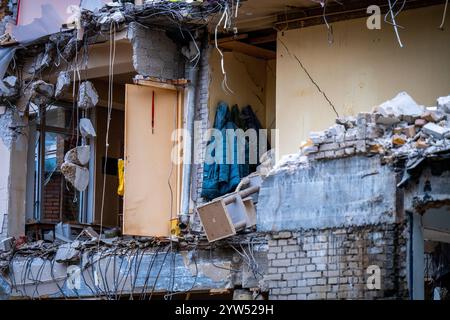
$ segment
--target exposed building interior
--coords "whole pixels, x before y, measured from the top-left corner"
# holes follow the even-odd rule
[[[444,0],[368,1],[276,0],[153,1],[3,0],[0,12],[0,213],[0,299],[209,300],[449,300],[450,254],[450,91],[450,30],[446,21],[448,3]]]

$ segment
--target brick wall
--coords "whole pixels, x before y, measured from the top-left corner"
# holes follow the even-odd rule
[[[202,132],[206,132],[209,127],[209,110],[208,106],[209,94],[210,76],[209,61],[211,49],[206,40],[202,49],[199,74],[198,87],[199,93],[197,97],[195,115],[195,121],[199,123]],[[198,148],[195,149],[197,158],[202,163],[194,164],[193,179],[193,199],[197,204],[201,204],[203,200],[201,197],[203,178],[203,163],[205,156],[207,140],[202,140]]]
[[[128,35],[133,47],[133,64],[135,69],[138,74],[148,77],[155,77],[163,80],[183,78],[183,59],[180,53],[180,48],[168,37],[164,31],[147,29],[132,21],[128,28]]]
[[[406,257],[407,247],[405,226],[393,224],[340,229],[313,230],[294,232],[281,232],[270,235],[268,256],[269,266],[265,279],[270,291],[270,299],[314,300],[319,299],[375,299],[408,298],[406,264]],[[380,266],[381,276],[381,290],[369,290],[367,284],[369,275],[367,272],[368,266]]]
[[[64,221],[75,221],[78,216],[78,202],[73,202],[75,195],[72,187],[67,188],[65,179],[60,172],[54,172],[51,179],[45,187],[43,203],[42,220],[48,222],[60,222],[61,200],[61,191],[63,191],[62,202],[62,217]]]

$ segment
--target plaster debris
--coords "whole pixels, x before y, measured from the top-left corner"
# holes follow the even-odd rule
[[[78,99],[78,107],[82,109],[87,109],[95,107],[97,105],[99,98],[98,94],[93,84],[89,81],[86,81],[81,83],[79,90]]]
[[[59,73],[57,80],[55,92],[55,96],[56,98],[60,98],[63,94],[69,87],[71,83],[71,79],[70,74],[68,71],[63,71]]]
[[[83,138],[87,138],[96,137],[96,132],[94,128],[90,119],[85,118],[81,118],[79,124],[80,128],[80,132]]]

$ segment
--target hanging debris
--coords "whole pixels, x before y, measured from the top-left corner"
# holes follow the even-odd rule
[[[99,98],[98,94],[93,84],[89,81],[85,81],[80,84],[79,92],[78,97],[78,107],[82,109],[87,109],[95,107],[97,105]]]
[[[34,82],[31,86],[31,100],[35,105],[39,106],[43,106],[48,104],[52,98],[54,94],[54,85],[46,82],[42,80],[39,80]]]
[[[79,146],[68,151],[64,157],[64,161],[67,162],[75,164],[81,166],[85,166],[89,163],[90,157],[90,146],[88,145],[86,146]]]
[[[55,96],[56,98],[60,98],[66,90],[70,87],[71,81],[70,73],[67,71],[63,71],[59,73],[57,80],[55,92]]]
[[[85,168],[75,164],[68,162],[64,162],[61,166],[61,171],[66,179],[79,191],[81,192],[85,191],[89,183],[89,170]]]
[[[83,138],[91,138],[96,137],[96,132],[94,128],[90,119],[85,118],[81,118],[79,124],[80,128],[80,132]]]

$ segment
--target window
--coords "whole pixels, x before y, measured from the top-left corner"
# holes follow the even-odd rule
[[[77,135],[77,115],[71,105],[59,103],[55,105],[51,105],[41,109],[39,113],[33,115],[36,125],[30,134],[35,147],[32,151],[34,155],[33,160],[28,160],[35,163],[28,168],[35,168],[29,174],[29,179],[33,179],[34,190],[28,192],[28,200],[32,202],[32,206],[28,205],[27,216],[36,221],[49,223],[66,222],[86,222],[86,202],[88,191],[80,193],[66,180],[61,172],[61,166],[64,161],[64,157],[67,151],[81,144],[81,137]]]

